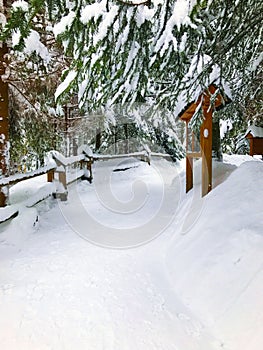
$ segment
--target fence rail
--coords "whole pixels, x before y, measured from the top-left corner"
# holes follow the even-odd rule
[[[150,165],[151,161],[151,157],[171,158],[168,155],[160,153],[153,153],[147,148],[141,152],[136,152],[127,154],[109,155],[94,154],[87,145],[82,145],[79,149],[79,153],[77,156],[65,157],[60,153],[56,151],[49,151],[49,160],[47,165],[31,172],[20,174],[15,174],[8,177],[4,177],[0,179],[0,189],[1,197],[8,198],[9,187],[26,180],[45,174],[47,175],[47,181],[46,185],[42,187],[40,192],[34,195],[26,201],[25,206],[30,207],[49,196],[53,195],[53,197],[58,198],[63,201],[67,201],[68,192],[67,188],[69,184],[81,178],[92,182],[93,177],[92,166],[96,161],[106,161],[114,159],[135,158],[146,162]],[[18,215],[19,209],[17,205],[5,206],[4,202],[0,200],[0,223]]]

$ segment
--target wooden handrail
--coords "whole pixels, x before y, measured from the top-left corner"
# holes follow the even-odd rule
[[[56,169],[56,164],[53,163],[52,165],[52,163],[48,165],[40,168],[31,172],[25,173],[20,173],[12,175],[8,177],[4,177],[0,179],[0,186],[4,186],[8,185],[10,186],[22,181],[38,176],[45,174],[51,171]]]
[[[67,185],[75,181],[80,178],[85,178],[91,182],[93,177],[92,172],[92,164],[96,161],[104,161],[114,159],[129,158],[133,157],[145,161],[150,165],[151,160],[151,156],[169,158],[169,155],[158,153],[153,153],[147,146],[143,151],[125,154],[111,155],[94,154],[88,146],[84,145],[79,148],[79,154],[71,157],[65,157],[60,153],[54,150],[49,152],[49,161],[47,165],[31,172],[15,174],[8,177],[4,177],[0,178],[0,191],[5,191],[6,187],[12,186],[20,182],[45,174],[47,174],[47,182],[55,184],[52,186],[47,185],[45,191],[42,191],[42,196],[39,200],[37,195],[29,201],[31,206],[44,199],[51,194],[56,198],[60,198],[62,200],[67,200]],[[10,206],[5,207],[0,210],[6,209],[5,210],[7,214],[3,216],[2,220],[0,214],[0,223],[18,214],[17,206],[12,206],[13,210]],[[73,175],[68,172],[69,168],[75,165],[79,166],[79,169],[75,169]]]

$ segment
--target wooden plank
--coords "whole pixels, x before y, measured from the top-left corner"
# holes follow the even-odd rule
[[[187,152],[186,156],[190,158],[201,158],[202,157],[202,153],[200,152]]]

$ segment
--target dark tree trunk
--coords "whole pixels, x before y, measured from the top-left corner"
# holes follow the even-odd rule
[[[9,153],[8,146],[8,133],[9,129],[8,110],[8,84],[4,81],[1,76],[5,74],[5,56],[8,51],[7,45],[0,42],[0,166],[1,176],[4,176],[8,174]],[[8,188],[1,188],[0,193],[0,205],[1,207],[5,206],[7,201],[8,195]]]
[[[220,128],[219,119],[215,119],[213,120],[212,133],[213,134],[212,141],[212,157],[217,160],[220,161],[222,161],[223,157],[222,152],[220,134]]]
[[[96,130],[95,146],[95,150],[98,151],[100,149],[101,145],[101,130],[102,129],[98,128]]]

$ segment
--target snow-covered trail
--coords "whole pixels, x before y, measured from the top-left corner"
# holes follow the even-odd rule
[[[177,297],[163,274],[163,255],[156,242],[131,250],[110,250],[94,246],[80,238],[72,232],[59,216],[59,212],[53,208],[52,213],[58,218],[58,227],[48,228],[48,224],[41,226],[37,234],[31,237],[27,243],[27,248],[1,263],[1,304],[0,329],[1,349],[150,349],[212,349],[207,333]],[[49,220],[49,213],[41,219]]]
[[[141,194],[146,195],[149,202],[141,206],[137,211],[130,207],[129,214],[121,213],[121,207],[114,211],[105,205],[107,189],[100,187],[100,194],[104,196],[104,207],[100,205],[94,190],[99,184],[90,185],[84,182],[70,188],[69,202],[56,205],[50,199],[39,205],[40,216],[38,229],[18,246],[1,245],[1,253],[9,248],[9,252],[2,255],[0,274],[1,279],[0,290],[0,341],[2,350],[59,349],[95,350],[99,349],[116,350],[135,349],[150,350],[178,350],[182,349],[193,350],[215,349],[217,343],[202,324],[180,300],[164,271],[167,240],[175,232],[170,224],[164,233],[149,243],[132,249],[114,249],[97,246],[80,237],[78,230],[83,224],[86,231],[80,232],[83,238],[83,232],[88,232],[90,219],[81,218],[81,225],[74,227],[75,222],[71,220],[77,212],[80,198],[86,211],[100,222],[105,218],[104,225],[115,228],[127,226],[135,221],[139,227],[144,226],[144,241],[154,238],[158,233],[146,235],[155,227],[145,217],[155,210],[155,214],[163,226],[162,217],[172,222],[180,197],[180,186],[173,165],[166,165],[160,184],[160,173],[144,164],[140,164],[141,169],[132,168],[127,172],[118,172],[113,174],[112,191],[122,201],[132,200],[131,187],[135,179],[139,179],[149,185],[146,193],[139,189],[136,207],[142,202]],[[167,203],[163,208],[159,206],[166,190],[165,186],[170,189],[168,201],[171,210],[167,213]],[[142,239],[130,241],[129,237],[121,242],[125,245],[144,243]],[[105,234],[95,243],[109,245]],[[105,184],[98,173],[103,169],[97,169],[96,176],[101,185]],[[171,205],[171,193],[174,199],[175,206]],[[87,240],[97,239],[88,235]],[[158,171],[162,170],[161,162]]]
[[[74,350],[134,350],[261,350],[263,345],[262,333],[263,309],[262,299],[263,275],[262,162],[249,162],[232,173],[236,167],[231,164],[214,164],[214,185],[223,184],[201,201],[198,186],[197,190],[185,195],[180,166],[165,161],[155,162],[150,168],[146,163],[130,162],[121,164],[102,163],[95,170],[94,183],[81,182],[70,187],[68,202],[56,202],[50,198],[37,206],[39,221],[32,227],[36,213],[36,208],[26,209],[12,221],[0,226],[0,338],[1,350],[28,350],[37,349]],[[197,171],[195,175],[196,183],[200,181]],[[126,171],[111,171],[125,167]],[[16,189],[17,198],[22,195]],[[26,189],[20,188],[21,193]]]

